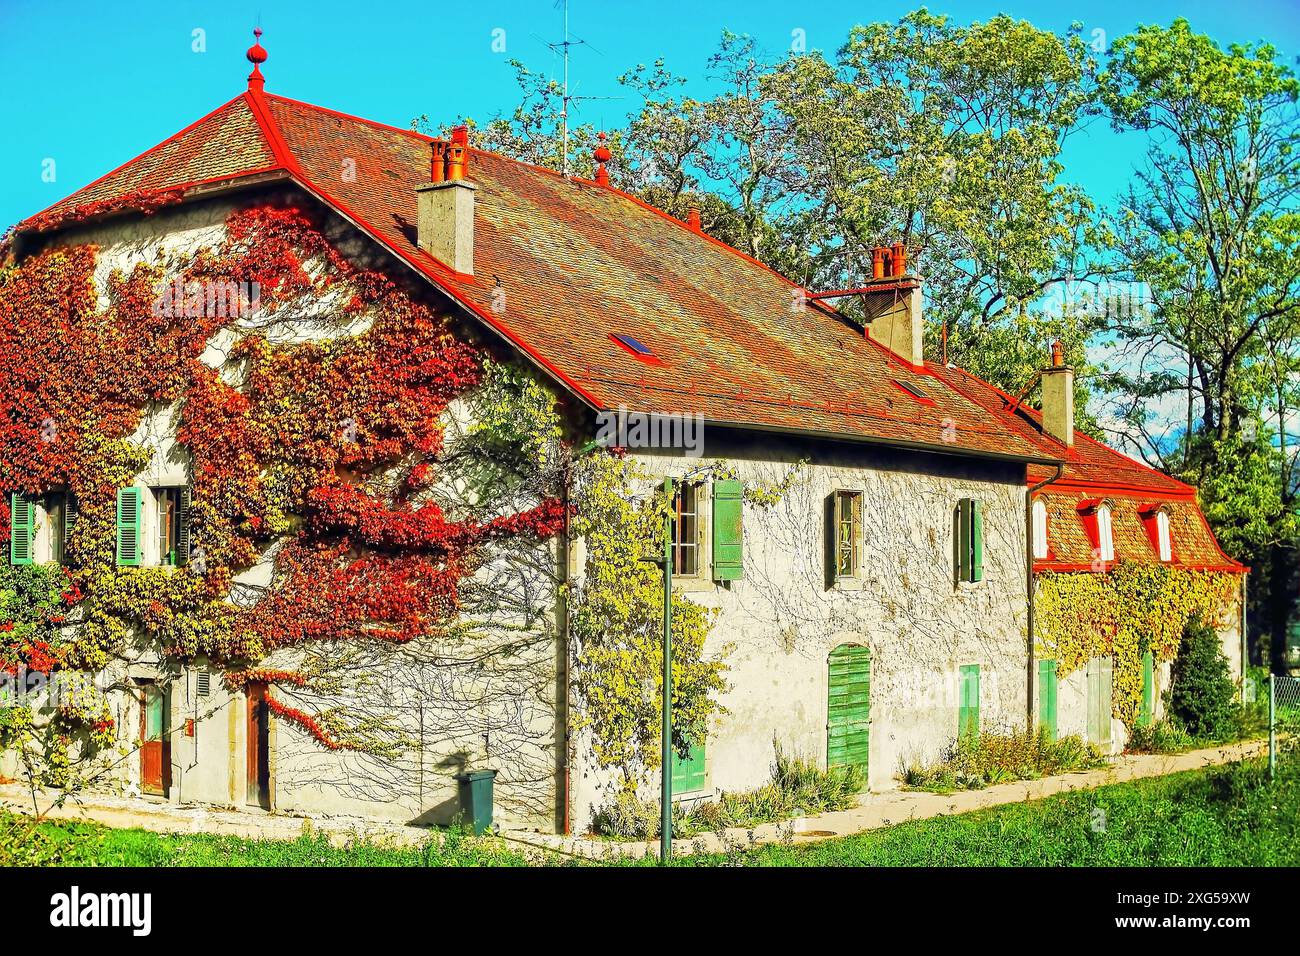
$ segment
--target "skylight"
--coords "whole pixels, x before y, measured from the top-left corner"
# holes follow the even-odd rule
[[[931,405],[935,403],[926,393],[917,386],[898,380],[892,380],[893,384],[909,394],[925,405]]]
[[[621,333],[610,333],[610,339],[623,348],[640,361],[653,365],[662,365],[662,361],[655,355],[651,349],[632,336]]]

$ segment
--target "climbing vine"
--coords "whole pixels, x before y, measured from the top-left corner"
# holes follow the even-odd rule
[[[141,639],[176,663],[203,659],[227,670],[233,688],[253,679],[290,690],[331,680],[325,673],[258,668],[276,650],[338,641],[401,644],[442,637],[456,625],[463,583],[483,562],[486,545],[513,539],[545,541],[563,526],[566,509],[544,488],[516,511],[500,511],[500,499],[481,493],[453,504],[437,489],[445,470],[444,428],[450,404],[484,384],[484,355],[451,332],[441,318],[382,273],[354,267],[303,209],[266,203],[231,213],[222,244],[179,259],[163,255],[94,284],[98,250],[88,245],[48,248],[0,272],[0,486],[6,492],[0,511],[0,670],[91,674],[129,657]],[[115,563],[116,498],[150,463],[155,450],[135,437],[143,422],[169,414],[191,477],[191,561],[183,567],[120,567]],[[10,491],[33,495],[68,491],[79,506],[66,543],[66,566],[9,564]],[[338,713],[311,714],[271,695],[271,709],[328,748],[384,752],[395,740]],[[157,308],[160,290],[208,284],[261,291],[257,310],[246,297],[242,316]],[[92,743],[106,741],[105,711],[82,702],[56,714],[57,734],[83,729]],[[498,372],[486,380],[501,408],[509,382]],[[6,722],[20,722],[19,708],[7,709]],[[306,322],[318,335],[296,334]]]
[[[1157,663],[1173,661],[1186,623],[1197,618],[1216,627],[1224,624],[1240,585],[1240,576],[1224,572],[1193,570],[1159,565],[1121,562],[1106,575],[1086,572],[1043,574],[1037,578],[1036,613],[1040,656],[1055,657],[1060,678],[1076,671],[1096,656],[1113,656],[1113,715],[1131,725],[1138,715],[1142,694],[1141,658],[1149,649]]]
[[[572,629],[577,651],[573,682],[580,702],[579,725],[590,729],[593,750],[599,765],[620,771],[623,790],[634,790],[646,773],[660,767],[660,717],[663,657],[663,589],[660,569],[642,559],[662,551],[663,527],[671,503],[661,490],[646,492],[655,486],[654,477],[634,461],[618,454],[600,453],[586,460],[576,483],[574,532],[585,537],[587,555],[583,580],[573,599]],[[715,657],[705,657],[705,642],[717,614],[674,592],[672,602],[673,745],[682,756],[706,738],[708,719],[724,710],[716,699],[726,689],[724,660],[730,648],[721,648]]]

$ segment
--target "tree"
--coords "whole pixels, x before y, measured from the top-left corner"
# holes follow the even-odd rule
[[[1196,619],[1187,625],[1171,670],[1172,681],[1168,699],[1171,715],[1194,737],[1215,739],[1231,733],[1235,710],[1234,705],[1235,691],[1227,660],[1223,654],[1217,634],[1213,628]]]
[[[1002,15],[964,28],[921,9],[894,23],[855,27],[833,64],[817,53],[789,57],[766,83],[789,122],[793,160],[786,173],[806,203],[784,227],[807,237],[816,282],[823,286],[850,286],[871,275],[871,248],[900,239],[912,250],[926,279],[931,326],[948,328],[950,355],[959,363],[1015,393],[1041,364],[1047,340],[1060,334],[1078,341],[1077,316],[1032,314],[1028,305],[1054,283],[1089,279],[1101,273],[1094,250],[1103,237],[1092,221],[1093,206],[1080,189],[1059,182],[1064,139],[1090,114],[1095,64],[1076,27],[1063,38]]]
[[[1117,216],[1121,250],[1131,276],[1151,288],[1153,308],[1119,321],[1114,330],[1131,349],[1152,359],[1146,367],[1117,374],[1114,380],[1126,397],[1126,418],[1146,440],[1145,453],[1200,487],[1206,512],[1229,552],[1266,570],[1254,579],[1257,603],[1273,618],[1286,619],[1285,588],[1268,586],[1293,551],[1299,530],[1295,505],[1295,459],[1287,436],[1297,404],[1296,372],[1300,369],[1300,120],[1296,107],[1300,84],[1268,44],[1221,47],[1178,19],[1169,27],[1145,27],[1116,41],[1099,89],[1116,129],[1143,131],[1151,140],[1149,153]],[[1167,415],[1172,402],[1182,400],[1187,420],[1175,442],[1146,430],[1149,419]],[[1281,641],[1274,641],[1275,663],[1280,664]]]

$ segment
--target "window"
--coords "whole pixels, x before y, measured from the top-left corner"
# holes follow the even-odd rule
[[[975,499],[960,499],[955,516],[957,526],[955,530],[956,573],[958,582],[978,582],[982,580],[983,554],[983,522],[981,502]]]
[[[1044,561],[1048,556],[1047,517],[1047,508],[1045,502],[1040,498],[1036,498],[1033,503],[1032,511],[1033,519],[1032,535],[1033,547],[1033,558]]]
[[[630,335],[619,333],[610,333],[610,339],[640,361],[653,365],[663,365],[662,361],[655,355],[651,349]]]
[[[1156,523],[1159,559],[1164,562],[1172,561],[1172,545],[1168,512],[1161,510],[1156,513]]]
[[[691,482],[674,482],[672,533],[673,555],[673,574],[691,576],[698,575],[700,571],[700,518],[699,514],[700,494],[700,484]]]
[[[158,563],[165,566],[177,566],[185,564],[188,557],[189,545],[188,515],[189,509],[189,489],[181,487],[165,487],[153,489],[156,512],[155,528],[158,545]]]
[[[919,387],[913,384],[899,380],[893,379],[892,381],[895,386],[907,393],[917,400],[921,404],[927,406],[933,406],[935,403],[933,399]]]
[[[50,560],[58,564],[67,564],[67,545],[78,511],[76,498],[71,492],[61,491],[46,495],[45,508],[49,532]]]
[[[834,523],[834,571],[837,578],[857,577],[861,569],[861,547],[862,493],[855,491],[835,491],[833,515]]]
[[[1099,557],[1103,562],[1113,562],[1115,557],[1112,528],[1112,518],[1110,506],[1103,503],[1097,507],[1096,515],[1097,525]]]

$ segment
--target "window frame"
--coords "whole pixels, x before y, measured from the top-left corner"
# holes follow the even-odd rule
[[[864,493],[861,489],[837,488],[833,490],[834,548],[833,554],[834,562],[834,581],[857,581],[861,578],[863,559],[863,513]],[[847,529],[852,539],[848,544],[850,567],[847,572],[841,570],[841,556],[845,549],[843,534],[846,524],[841,507],[841,501],[848,501]]]
[[[1046,502],[1040,497],[1035,497],[1032,504],[1031,549],[1033,560],[1048,560],[1050,553],[1048,537],[1048,512]]]
[[[1102,562],[1111,563],[1115,561],[1115,554],[1113,530],[1113,516],[1111,507],[1108,502],[1102,502],[1097,505],[1095,514],[1096,518],[1099,557]]]
[[[707,499],[706,481],[694,479],[669,479],[672,483],[671,524],[673,568],[672,572],[674,580],[680,579],[686,582],[702,581],[708,577],[709,565],[707,558],[706,539],[708,515],[704,506]],[[693,511],[686,512],[681,509],[682,492],[685,487],[691,487],[693,498]],[[694,523],[693,533],[689,542],[683,539],[681,517],[689,515]],[[683,570],[682,553],[688,549],[694,552],[695,566],[691,571]]]
[[[1155,513],[1157,548],[1157,554],[1161,562],[1171,562],[1173,557],[1172,546],[1172,530],[1168,511],[1160,509]]]

